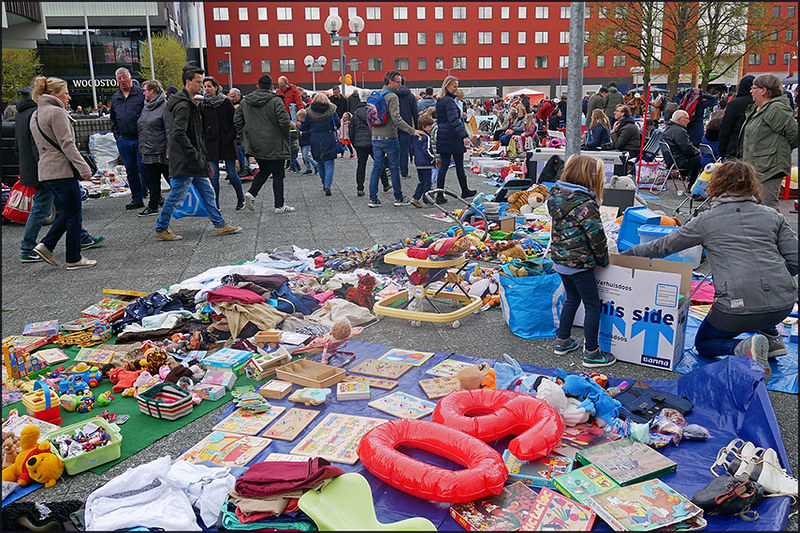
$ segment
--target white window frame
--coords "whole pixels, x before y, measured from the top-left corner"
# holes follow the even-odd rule
[[[259,35],[259,46],[262,47],[269,47],[269,34],[263,33]]]
[[[588,68],[589,66],[589,57],[588,55],[584,55],[582,64],[583,68]]]
[[[435,57],[434,64],[434,70],[445,70],[445,65],[444,61],[445,61],[444,57]]]
[[[435,45],[444,45],[444,32],[435,32],[434,35],[434,39]]]
[[[518,56],[517,59],[517,68],[520,69],[526,69],[527,60],[527,56]]]
[[[242,72],[245,73],[252,73],[252,60],[248,59],[244,59],[243,61],[242,59]],[[249,65],[249,69],[244,68]]]
[[[351,7],[348,7],[348,19],[350,19],[356,16],[357,16],[357,7]]]
[[[434,9],[434,19],[439,20],[445,19],[444,18],[444,7],[442,6],[435,6]]]
[[[321,41],[322,43],[321,33],[307,33],[306,36],[306,46],[313,47],[322,46]]]
[[[318,7],[308,6],[304,8],[305,18],[306,21],[313,20],[320,20],[320,8]]]
[[[260,62],[261,73],[269,73],[271,70],[271,61],[268,59],[261,59]],[[266,70],[265,68],[266,65]]]
[[[295,72],[296,65],[294,59],[279,59],[279,65],[280,72],[285,73],[290,73]]]
[[[603,55],[598,55],[596,58],[596,66],[599,68],[604,68],[605,66],[605,56]]]
[[[518,19],[523,20],[527,19],[527,6],[518,6]]]
[[[598,6],[598,17],[599,19],[603,19],[607,18],[607,6],[601,6]]]
[[[467,58],[464,56],[453,57],[453,70],[467,70]]]
[[[215,44],[217,48],[231,48],[230,34],[215,34]]]
[[[258,7],[257,10],[257,16],[258,20],[268,20],[268,14],[267,7]]]
[[[461,46],[462,45],[466,45],[467,43],[467,32],[465,31],[454,31],[456,32],[452,32],[452,44],[455,45]],[[456,42],[456,38],[457,34],[459,36],[463,36],[463,42]]]
[[[367,6],[366,11],[366,20],[381,20],[381,6]]]
[[[510,19],[510,6],[501,6],[500,11],[500,18],[503,19]]]
[[[488,70],[492,69],[492,56],[478,56],[478,70]]]
[[[536,6],[535,9],[535,19],[549,19],[549,6]]]
[[[216,21],[229,21],[229,7],[214,7],[212,12],[213,20]]]
[[[465,20],[467,11],[466,6],[452,6],[452,20]]]
[[[492,6],[479,6],[478,18],[481,19],[491,20],[493,16]]]
[[[426,18],[426,6],[417,6],[416,13],[417,20],[425,20]]]
[[[417,60],[417,70],[420,71],[427,71],[427,57],[418,57]]]
[[[569,64],[569,57],[568,55],[566,56],[559,56],[559,68],[568,68]]]
[[[625,67],[627,63],[627,55],[623,54],[617,54],[613,56],[612,61],[612,66],[619,68],[624,67]],[[621,62],[623,64],[617,64],[620,57],[621,59],[620,63]]]
[[[382,58],[369,58],[368,61],[368,70],[371,71],[383,71]]]
[[[407,57],[402,57],[398,58],[395,58],[394,63],[395,69],[402,72],[403,71],[408,71],[410,67],[410,59]],[[401,68],[401,66],[396,62],[404,60],[405,60],[405,68]]]
[[[479,31],[478,34],[478,45],[492,45],[492,31]]]
[[[527,40],[527,32],[525,31],[518,31],[518,44],[526,44]]]
[[[510,60],[509,56],[501,56],[500,59],[500,68],[503,69],[509,69],[509,64]]]
[[[545,31],[535,31],[534,34],[534,44],[548,44],[549,38],[549,32]]]
[[[563,19],[568,19],[570,18],[571,10],[571,6],[561,6],[560,11],[560,18]]]
[[[292,7],[276,7],[277,12],[276,19],[280,21],[292,21]],[[285,60],[280,60],[283,61]]]
[[[544,55],[546,56],[535,56],[534,68],[540,69],[544,69],[548,68],[549,60],[548,61],[548,56]],[[544,60],[542,65],[541,66],[537,66],[536,61],[536,59],[538,59],[541,58]]]
[[[500,35],[500,44],[509,44],[510,42],[510,32],[508,31],[502,31]]]
[[[404,46],[408,45],[408,32],[394,32],[394,37],[393,41],[395,46]]]
[[[393,6],[393,20],[408,20],[408,8],[405,6]]]
[[[367,34],[367,46],[382,46],[382,33],[378,32],[371,32]]]
[[[417,32],[417,45],[423,46],[427,45],[427,33],[425,32]]]
[[[245,21],[249,20],[249,12],[248,7],[239,7],[238,10],[238,17],[239,21]]]
[[[240,46],[244,48],[246,47],[250,47],[250,34],[240,34]]]
[[[293,47],[294,43],[293,34],[291,33],[278,33],[278,47]]]
[[[337,6],[333,6],[335,7],[329,7],[329,16],[332,15],[340,16],[339,15],[339,7]]]
[[[568,44],[569,42],[569,31],[560,31],[559,34],[559,40],[560,44]]]

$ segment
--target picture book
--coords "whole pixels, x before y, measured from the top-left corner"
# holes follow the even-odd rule
[[[357,375],[346,375],[345,381],[366,383],[372,388],[376,388],[390,390],[397,386],[399,382],[391,380],[372,377]]]
[[[350,368],[350,372],[355,373],[371,375],[384,378],[396,379],[400,377],[406,372],[412,368],[412,365],[393,361],[387,361],[369,358],[359,362],[356,366]]]
[[[207,354],[201,361],[202,366],[211,366],[223,368],[232,368],[245,362],[253,356],[253,352],[245,350],[239,350],[231,348],[223,348],[213,353]]]
[[[435,403],[418,398],[401,391],[398,391],[369,402],[369,406],[399,418],[416,419],[423,417],[433,412],[436,405]]]
[[[83,317],[83,316],[67,322],[60,325],[60,328],[65,331],[81,331],[94,328],[99,323],[97,318],[87,317]]]
[[[419,384],[423,391],[429,399],[435,399],[443,397],[452,392],[460,389],[460,383],[457,377],[449,376],[451,377],[440,377],[420,380]]]
[[[270,439],[217,431],[213,431],[191,448],[180,455],[177,459],[195,463],[203,461],[210,461],[222,466],[245,466],[271,443]]]
[[[2,423],[2,431],[13,433],[19,437],[26,426],[31,425],[37,426],[40,431],[40,435],[39,442],[43,441],[46,434],[54,430],[60,429],[60,426],[38,419],[28,415],[20,415],[16,416],[11,416]]]
[[[47,337],[48,338],[57,335],[59,330],[59,320],[50,320],[39,322],[29,323],[24,327],[23,334],[24,335]]]
[[[227,417],[213,427],[214,430],[253,436],[257,435],[282,413],[286,407],[278,406],[273,406],[266,412],[256,412],[246,409],[238,408]]]
[[[31,353],[38,348],[42,347],[48,342],[47,338],[39,336],[11,336],[3,338],[2,343],[4,345],[10,345],[14,347],[16,352]]]
[[[95,366],[101,366],[111,363],[116,355],[116,352],[108,347],[110,345],[102,345],[89,348],[81,348],[80,350],[73,360],[76,362],[83,362],[90,363]]]
[[[366,383],[345,381],[343,382],[339,382],[336,387],[336,395],[338,401],[368,399],[370,398],[370,386]]]
[[[378,358],[379,360],[399,362],[415,366],[420,366],[433,356],[434,352],[423,352],[412,350],[408,350],[396,348],[392,348],[384,354]]]
[[[62,349],[58,348],[50,348],[42,350],[36,352],[35,355],[45,362],[48,365],[52,365],[64,362],[69,361],[69,357]]]
[[[300,408],[291,408],[264,433],[264,436],[279,440],[292,441],[319,415],[319,411]]]
[[[118,299],[112,298],[104,298],[98,302],[88,307],[79,313],[84,317],[99,319],[103,319],[110,323],[122,317],[124,310],[128,303]]]
[[[656,478],[676,470],[678,464],[644,444],[628,438],[624,438],[614,441],[584,449],[576,452],[576,459],[583,464],[592,464],[620,485],[624,486],[650,479]]]
[[[612,479],[604,474],[593,465],[588,465],[563,475],[554,480],[555,487],[565,495],[585,505],[589,496],[619,487],[619,485]]]
[[[570,472],[573,467],[573,460],[567,457],[550,454],[535,460],[525,461],[518,459],[507,448],[503,453],[503,458],[509,473],[509,482],[516,481],[521,481],[527,485],[533,487],[542,487],[555,488],[553,481],[558,477]]]
[[[425,371],[426,374],[437,377],[452,377],[456,376],[457,372],[462,369],[473,365],[467,362],[450,359],[446,359],[433,367]]]
[[[512,531],[519,530],[527,520],[533,508],[538,497],[534,491],[520,481],[506,486],[499,495],[494,495],[467,502],[453,504],[450,508],[450,514],[460,525],[469,531]]]
[[[572,427],[566,427],[559,444],[553,451],[553,453],[569,457],[574,459],[577,451],[601,444],[619,439],[619,436],[611,433],[607,433],[604,429],[592,424],[587,423],[583,423]]]
[[[627,486],[621,487],[590,496],[586,504],[616,531],[650,531],[689,522],[698,523],[703,511],[693,503],[660,480],[654,479]]]
[[[291,454],[307,456],[317,456],[322,457],[330,461],[348,464],[354,464],[359,460],[357,450],[362,436],[373,428],[387,421],[386,419],[372,418],[334,413],[329,413],[291,450]]]
[[[524,531],[550,531],[554,530],[567,531],[590,531],[596,518],[595,512],[588,508],[548,488],[542,488],[530,514],[520,529]]]

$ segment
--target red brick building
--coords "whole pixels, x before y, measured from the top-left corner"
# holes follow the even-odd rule
[[[357,45],[346,43],[344,47],[348,68],[358,86],[378,87],[387,69],[397,69],[406,76],[410,87],[439,86],[448,72],[458,77],[462,87],[496,87],[500,95],[525,86],[553,94],[566,85],[569,42],[570,2],[346,2],[333,7],[330,2],[204,2],[209,73],[227,85],[229,52],[234,84],[245,92],[252,90],[259,76],[267,72],[275,79],[284,74],[294,83],[311,89],[312,75],[303,62],[305,55],[324,56],[328,59],[323,71],[316,74],[317,88],[327,88],[339,82],[339,44],[333,45],[323,26],[328,14],[337,13],[343,21],[346,35],[348,19],[356,15],[364,19],[365,27]],[[623,54],[610,52],[592,56],[587,45],[584,58],[584,85],[589,90],[614,79],[621,89],[631,86],[633,60]],[[797,37],[790,31],[774,42],[776,50],[744,57],[741,70],[727,77],[735,82],[741,71],[752,73],[772,72],[785,75],[797,69]],[[796,4],[766,4],[774,16],[797,19]],[[586,18],[605,16],[596,4],[586,2]],[[352,59],[358,60],[358,72],[353,72],[349,67]]]

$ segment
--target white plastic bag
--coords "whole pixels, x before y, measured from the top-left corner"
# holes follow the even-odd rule
[[[89,136],[89,151],[97,166],[98,170],[110,170],[112,166],[119,156],[115,138],[112,132],[94,133]]]

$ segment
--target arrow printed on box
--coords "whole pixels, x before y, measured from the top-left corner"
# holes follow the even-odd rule
[[[643,319],[633,324],[631,330],[631,338],[635,337],[644,331],[643,355],[653,357],[657,357],[658,353],[659,336],[663,336],[668,342],[673,343],[674,331],[669,325],[662,323],[645,322]]]

